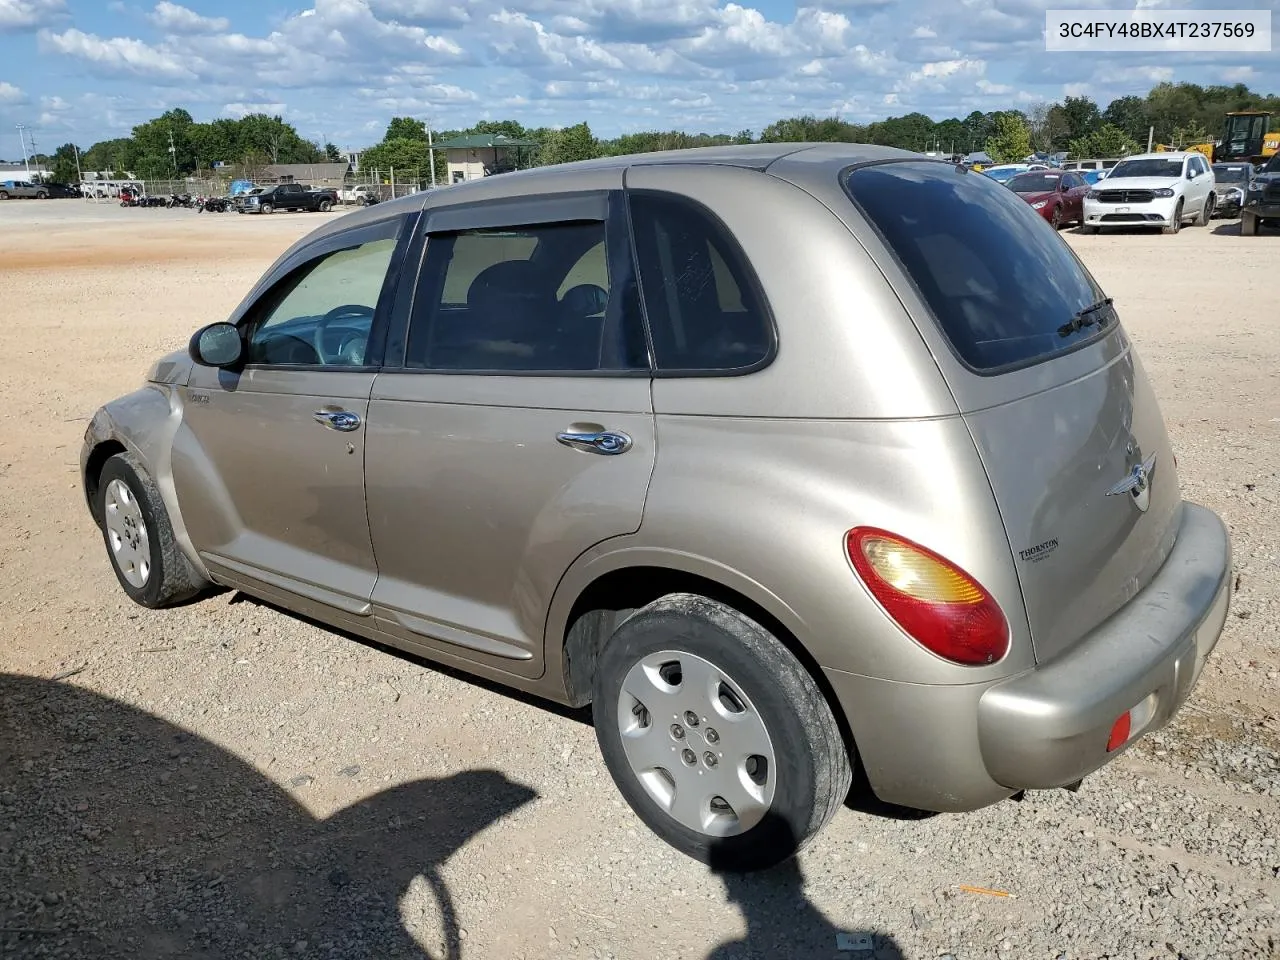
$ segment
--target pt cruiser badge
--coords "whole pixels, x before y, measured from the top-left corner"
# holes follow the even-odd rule
[[[1150,481],[1154,470],[1157,457],[1154,452],[1143,462],[1134,466],[1128,475],[1121,481],[1107,491],[1107,496],[1121,495],[1127,493],[1132,495],[1132,501],[1139,511],[1144,512],[1148,511],[1150,496]]]

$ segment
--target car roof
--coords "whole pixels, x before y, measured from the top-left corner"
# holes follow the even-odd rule
[[[537,195],[540,184],[577,171],[623,170],[640,166],[667,165],[698,165],[732,167],[765,173],[772,165],[785,163],[790,180],[813,178],[830,182],[847,166],[906,158],[923,162],[946,163],[914,152],[872,144],[791,142],[706,147],[614,156],[510,172],[440,187],[363,208],[328,222],[298,243],[310,243],[337,231],[417,211],[429,203],[433,209],[476,200],[490,201]]]
[[[1122,162],[1124,161],[1150,159],[1183,159],[1193,156],[1204,156],[1197,151],[1167,151],[1165,152],[1153,152],[1133,155],[1122,158]]]

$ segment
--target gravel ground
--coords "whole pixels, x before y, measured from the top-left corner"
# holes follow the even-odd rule
[[[972,814],[925,817],[851,806],[798,861],[767,875],[721,878],[663,846],[624,807],[601,764],[587,719],[331,632],[233,593],[153,614],[124,599],[81,499],[76,463],[85,419],[99,403],[135,387],[155,355],[180,346],[198,324],[222,317],[285,245],[319,222],[319,215],[215,216],[66,202],[0,204],[0,355],[9,358],[0,423],[0,700],[0,956],[84,958],[775,958],[1280,958],[1280,571],[1280,457],[1280,278],[1277,235],[1243,239],[1232,222],[1176,235],[1066,236],[1113,296],[1154,381],[1174,438],[1185,494],[1221,512],[1233,531],[1240,589],[1226,631],[1192,701],[1172,726],[1149,736],[1076,792],[1040,792]]]

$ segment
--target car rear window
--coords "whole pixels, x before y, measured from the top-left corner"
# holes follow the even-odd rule
[[[928,161],[901,161],[855,168],[844,177],[845,190],[897,256],[958,355],[972,368],[985,372],[1037,362],[1070,349],[1095,336],[1113,314],[1089,314],[1103,323],[1076,328],[1071,321],[1079,314],[1103,300],[1104,295],[1084,266],[1051,226],[1017,194],[989,178],[943,163]]]

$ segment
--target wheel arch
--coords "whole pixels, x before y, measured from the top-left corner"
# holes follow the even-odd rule
[[[115,455],[129,452],[127,447],[117,438],[111,437],[99,442],[91,448],[85,459],[82,478],[83,487],[91,515],[96,522],[100,523],[102,519],[98,511],[99,482],[102,469],[108,460]]]
[[[568,704],[579,708],[589,703],[598,655],[611,634],[634,610],[670,593],[693,593],[718,602],[748,617],[770,632],[792,653],[817,686],[835,718],[851,762],[856,762],[856,748],[848,719],[823,669],[801,639],[805,623],[786,603],[757,581],[734,569],[702,557],[671,551],[637,548],[599,556],[576,565],[562,581],[553,601],[547,631],[549,672],[559,667]]]

